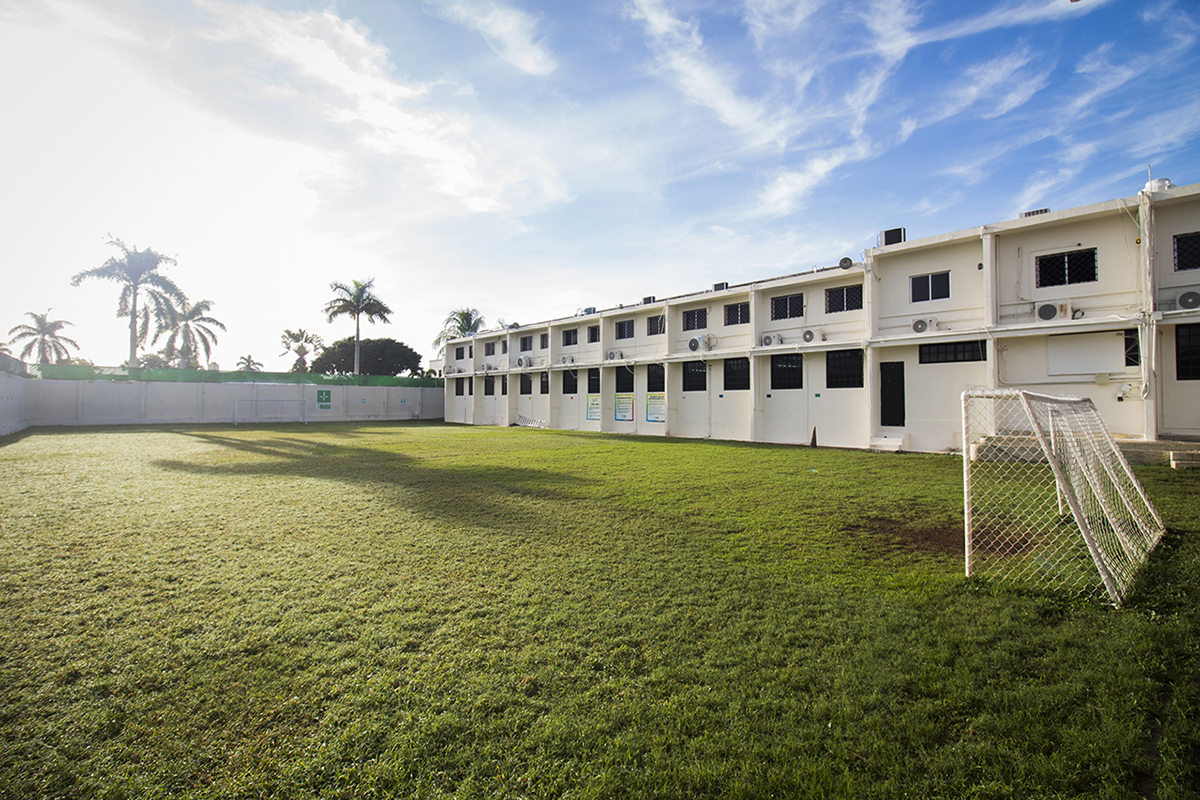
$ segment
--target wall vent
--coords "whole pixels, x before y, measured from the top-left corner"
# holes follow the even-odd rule
[[[1028,218],[1050,213],[1050,209],[1047,207],[1023,212],[1019,215],[1021,219]]]

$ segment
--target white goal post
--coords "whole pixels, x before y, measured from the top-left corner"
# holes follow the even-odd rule
[[[240,422],[298,422],[308,423],[308,398],[235,398],[233,420],[235,426]],[[249,405],[249,416],[245,412],[244,405]],[[264,409],[260,413],[260,403]]]
[[[1118,605],[1132,585],[1137,570],[1165,533],[1163,523],[1090,399],[1077,397],[1059,397],[1015,390],[969,390],[963,393],[963,446],[966,573],[1043,588],[1104,597]]]

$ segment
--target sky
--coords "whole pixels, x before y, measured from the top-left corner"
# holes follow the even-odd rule
[[[94,280],[72,288],[71,277],[119,255],[110,238],[176,258],[163,272],[225,325],[211,359],[227,370],[248,354],[269,370],[287,370],[281,332],[302,327],[330,342],[353,334],[353,321],[324,319],[332,281],[375,280],[375,292],[393,311],[390,324],[363,324],[363,336],[399,338],[430,360],[446,314],[464,306],[479,309],[489,326],[567,317],[588,306],[604,308],[803,271],[861,257],[882,229],[906,227],[909,240],[1014,218],[1026,209],[1060,209],[1135,195],[1151,175],[1183,185],[1200,182],[1200,8],[1198,0],[718,0],[602,0],[570,3],[529,0],[380,0],[243,2],[216,0],[0,0],[0,338],[34,312],[69,321],[81,358],[116,366],[128,357],[127,321],[116,317],[118,285]]]

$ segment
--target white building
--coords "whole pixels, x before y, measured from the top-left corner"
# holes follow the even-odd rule
[[[1115,435],[1151,440],[1164,436],[1200,436],[1200,183],[1178,188],[1159,178],[1133,197],[1056,212],[1028,212],[1019,219],[907,242],[901,229],[882,232],[880,246],[866,251],[862,261],[734,286],[718,284],[708,291],[603,310],[449,341],[444,361],[446,421],[487,425],[538,424],[554,428],[654,435],[923,451],[958,450],[961,446],[961,392],[968,388],[1028,388],[1042,393],[1091,397]]]

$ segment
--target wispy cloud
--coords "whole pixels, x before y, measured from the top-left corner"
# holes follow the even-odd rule
[[[993,10],[978,16],[925,30],[920,37],[922,43],[936,42],[976,35],[1002,29],[1081,16],[1095,11],[1114,0],[1089,0],[1084,3],[1074,3],[1069,0],[1032,0],[1016,5],[1002,4]]]
[[[798,169],[785,170],[776,176],[758,195],[758,204],[750,211],[750,216],[778,217],[791,213],[820,186],[830,180],[835,170],[846,164],[864,160],[872,156],[876,151],[866,140],[861,140],[852,145],[833,150],[811,157]]]
[[[546,75],[556,71],[557,62],[553,55],[536,37],[537,19],[520,10],[487,0],[435,0],[428,7],[438,16],[447,21],[462,25],[479,32],[492,50],[504,60],[531,75]]]

